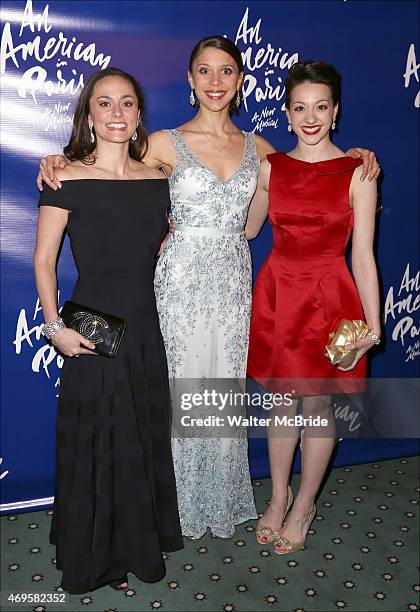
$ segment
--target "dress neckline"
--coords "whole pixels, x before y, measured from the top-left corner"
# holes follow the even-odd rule
[[[345,156],[336,157],[318,161],[311,162],[292,157],[288,153],[284,152],[280,152],[288,158],[293,160],[297,162],[313,165],[318,164],[331,162],[343,159],[349,158],[349,156],[343,155]],[[351,158],[354,159],[356,158]]]
[[[242,157],[240,162],[238,166],[231,176],[225,180],[224,180],[210,168],[207,164],[202,161],[182,135],[180,131],[176,129],[172,130],[181,140],[185,147],[188,151],[202,167],[208,170],[220,183],[224,184],[228,184],[239,172],[241,170],[246,158],[247,154],[248,141],[246,133],[243,131],[241,131],[244,136],[244,149]]]
[[[277,153],[271,154],[266,158],[277,155],[279,155],[285,159],[289,160],[296,165],[300,165],[301,167],[312,168],[320,175],[329,175],[345,173],[354,170],[363,163],[361,158],[355,158],[348,156],[337,157],[316,162],[308,162],[292,157],[285,152],[281,152]]]
[[[125,182],[127,183],[132,182],[136,182],[141,183],[139,182],[161,181],[165,181],[169,180],[165,177],[154,178],[132,179],[113,179],[91,178],[67,179],[60,180],[61,184],[65,183],[86,181],[92,182],[96,181],[105,182],[117,182],[121,183]]]

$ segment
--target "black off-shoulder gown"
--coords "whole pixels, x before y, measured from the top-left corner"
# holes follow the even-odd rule
[[[170,442],[170,399],[165,351],[160,331],[153,287],[155,255],[166,228],[166,212],[170,201],[167,179],[126,180],[63,180],[61,190],[54,191],[45,184],[38,204],[70,210],[67,229],[79,275],[72,298],[76,302],[125,319],[128,323],[126,333],[115,358],[82,355],[78,358],[66,358],[63,366],[57,420],[56,457],[56,489],[53,519],[50,540],[56,547],[56,567],[63,571],[62,588],[72,593],[83,593],[99,587],[132,571],[142,581],[158,581],[166,574],[162,551],[175,551],[183,547],[179,521]]]

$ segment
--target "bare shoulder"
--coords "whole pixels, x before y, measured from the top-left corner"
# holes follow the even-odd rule
[[[257,152],[258,155],[261,160],[265,160],[266,156],[271,153],[275,153],[275,149],[271,144],[271,143],[262,137],[258,135],[255,135],[255,140],[256,144]]]
[[[163,145],[170,143],[170,136],[167,130],[159,130],[158,131],[152,132],[148,137],[148,138],[150,145],[156,146]]]
[[[142,162],[138,162],[134,160],[132,160],[130,171],[130,175],[135,179],[164,179],[166,178],[165,174],[161,171],[155,168],[149,166]]]
[[[359,197],[366,198],[373,197],[376,202],[377,190],[377,178],[370,181],[366,179],[362,181],[361,178],[363,171],[363,165],[360,165],[354,170],[350,186],[350,190],[352,197],[360,198]]]
[[[191,132],[199,132],[197,125],[195,120],[190,120],[186,122],[175,128],[178,132],[184,133]]]
[[[57,168],[55,171],[55,177],[60,181],[72,180],[83,179],[92,177],[92,165],[84,164],[80,161],[70,162],[64,169]]]
[[[145,159],[152,158],[162,160],[166,159],[169,155],[170,158],[172,151],[172,144],[171,137],[168,131],[160,130],[156,131],[149,135],[148,140],[148,150]]]
[[[360,179],[361,176],[363,171],[363,165],[360,165],[356,167],[353,173],[353,180],[358,179]]]
[[[260,165],[259,172],[259,184],[263,186],[265,190],[268,190],[268,188],[271,172],[271,165],[267,159],[263,159]]]
[[[146,155],[144,157],[144,162],[149,166],[155,168],[164,167],[166,172],[170,174],[175,161],[175,156],[170,134],[167,131],[161,130],[152,133],[148,138],[148,147]]]

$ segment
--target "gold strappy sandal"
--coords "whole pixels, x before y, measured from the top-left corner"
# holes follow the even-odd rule
[[[274,540],[274,553],[281,555],[293,553],[304,548],[305,541],[297,543],[293,543],[287,538],[286,538],[279,533]],[[308,531],[310,526],[316,515],[316,506],[314,505],[309,515],[309,520]],[[281,546],[284,550],[277,550],[276,546]]]
[[[264,545],[269,544],[279,535],[279,531],[273,529],[268,526],[262,524],[260,519],[257,524],[256,533],[256,538],[259,543]],[[282,523],[293,501],[293,493],[289,484],[288,489],[287,505],[285,512],[283,516]]]

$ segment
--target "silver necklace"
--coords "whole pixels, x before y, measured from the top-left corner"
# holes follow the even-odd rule
[[[201,127],[197,120],[195,118],[195,123],[196,123],[199,129],[203,134],[207,140],[213,147],[217,151],[220,156],[225,149],[226,149],[230,142],[232,138],[233,134],[233,132],[229,133],[228,139],[225,145],[220,149],[212,142],[208,136]]]

